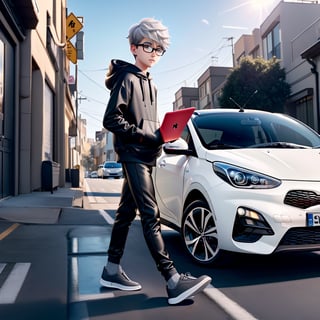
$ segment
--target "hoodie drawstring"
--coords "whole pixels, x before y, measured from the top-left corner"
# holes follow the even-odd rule
[[[149,93],[151,106],[153,104],[154,100],[152,88],[151,79],[147,78],[149,89]],[[145,101],[144,82],[143,84],[144,79],[140,77],[139,78],[140,85],[142,96],[143,101]]]
[[[140,76],[139,78],[140,86],[142,94],[142,100],[145,101],[145,97],[143,85],[143,80]]]
[[[153,103],[153,95],[151,83],[151,81],[148,77],[148,81],[149,87],[150,96],[151,106]]]

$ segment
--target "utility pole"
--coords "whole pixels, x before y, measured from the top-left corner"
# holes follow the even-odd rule
[[[232,49],[232,64],[233,68],[235,67],[235,63],[234,52],[234,45],[233,43],[234,37],[229,37],[224,39],[226,39],[226,40],[231,42],[231,45],[230,45]]]

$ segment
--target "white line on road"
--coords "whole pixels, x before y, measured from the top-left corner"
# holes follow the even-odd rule
[[[106,212],[104,210],[100,209],[99,212],[101,216],[102,214],[102,217],[108,222],[106,223],[112,224],[114,223],[114,219]]]
[[[0,304],[10,304],[14,303],[26,277],[31,265],[31,263],[16,263],[13,268],[8,277],[1,288],[0,289]]]
[[[231,316],[233,320],[257,320],[257,319],[234,301],[230,299],[221,292],[221,291],[210,285],[209,287],[204,290],[204,292],[210,299],[214,301],[227,313]]]
[[[79,291],[79,274],[78,257],[72,257],[71,262],[71,270],[72,274],[71,279],[71,290],[72,288],[71,297],[71,302],[76,302],[94,300],[110,298],[114,298],[115,296],[113,292],[100,293],[88,294],[81,294]]]
[[[0,264],[0,275],[4,269],[6,265],[7,264],[1,263]]]

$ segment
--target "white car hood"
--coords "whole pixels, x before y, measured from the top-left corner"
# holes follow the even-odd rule
[[[283,180],[317,181],[320,181],[320,149],[273,149],[243,149],[221,150],[212,150],[207,152],[206,159],[211,162],[217,161],[221,161],[255,171]]]

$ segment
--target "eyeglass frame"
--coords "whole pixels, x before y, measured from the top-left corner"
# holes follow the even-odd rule
[[[136,48],[137,47],[141,46],[142,47],[144,52],[149,53],[155,52],[157,56],[163,56],[166,51],[166,50],[161,47],[154,48],[152,47],[152,43],[148,42],[145,42],[141,44],[135,44]],[[145,50],[148,48],[152,48],[152,50],[150,51]],[[159,50],[161,50],[161,54],[159,54]]]

